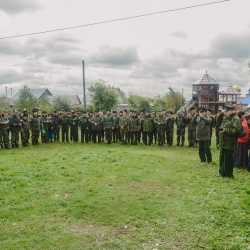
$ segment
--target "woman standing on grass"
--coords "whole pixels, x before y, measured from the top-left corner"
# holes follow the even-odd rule
[[[246,170],[248,163],[248,146],[249,130],[247,122],[245,118],[245,112],[243,111],[239,111],[238,113],[238,117],[240,118],[242,126],[243,126],[245,131],[246,131],[246,136],[239,138],[238,139],[237,147],[234,153],[234,166],[238,168],[245,168]]]

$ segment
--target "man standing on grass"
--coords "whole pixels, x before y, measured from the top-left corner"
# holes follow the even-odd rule
[[[184,114],[183,114],[179,111],[178,110],[176,118],[177,132],[177,146],[183,146],[185,141],[185,132],[186,122]],[[181,145],[180,143],[181,140]]]
[[[80,118],[80,125],[79,125],[81,129],[81,143],[85,143],[84,142],[88,143],[88,139],[89,127],[90,123],[89,122],[89,118],[87,116],[86,111],[83,111],[82,116]]]
[[[69,142],[69,115],[67,114],[67,110],[63,110],[63,115],[61,117],[61,126],[62,130],[61,128],[62,134],[61,132],[62,138],[62,142],[65,142],[66,139],[66,142]]]
[[[52,120],[53,118],[54,137],[54,141],[59,141],[60,130],[61,124],[61,120],[60,116],[59,116],[57,111],[54,111],[54,114]]]
[[[210,125],[212,121],[212,119],[208,116],[207,115],[207,109],[205,108],[200,108],[199,111],[199,115],[195,116],[192,120],[191,122],[196,125],[196,140],[198,141],[199,145],[199,153],[200,161],[203,162],[207,162],[209,165],[212,161],[212,158],[210,140]]]
[[[37,145],[38,143],[39,135],[41,127],[41,120],[39,116],[38,117],[38,113],[37,109],[34,109],[33,112],[33,116],[30,120],[30,128],[32,132],[32,145]]]
[[[161,110],[160,109],[159,114],[155,119],[154,122],[156,126],[157,130],[158,144],[158,146],[163,146],[164,142],[165,131],[166,119],[164,115],[163,114],[163,110]]]
[[[237,146],[238,136],[240,133],[242,129],[242,125],[240,119],[236,114],[234,111],[234,107],[230,106],[225,106],[225,110],[221,112],[218,116],[219,121],[223,117],[220,129],[219,141],[220,151],[220,158],[219,177],[226,177],[233,178],[233,170],[234,166],[233,153]]]
[[[100,115],[99,110],[95,110],[95,115],[91,118],[92,130],[92,139],[93,143],[96,143],[96,135],[98,138],[98,143],[101,143],[101,135],[102,125],[103,121],[101,116]]]
[[[18,114],[17,110],[13,110],[13,113],[10,119],[11,131],[11,140],[12,148],[17,147],[18,149],[19,145],[19,135],[21,127],[21,121]]]
[[[143,142],[145,146],[148,145],[150,146],[152,144],[153,134],[154,120],[151,116],[149,110],[146,110],[145,115],[142,119],[143,135]]]
[[[0,112],[0,145],[3,150],[3,148],[7,149],[11,148],[9,146],[9,139],[7,131],[7,128],[9,121],[5,116],[3,111],[1,109]]]
[[[105,136],[108,144],[111,144],[112,138],[112,130],[114,130],[115,122],[115,120],[111,114],[111,110],[109,109],[108,109],[106,114],[103,118],[103,127],[105,132]]]
[[[137,112],[136,111],[132,111],[132,116],[129,123],[129,128],[131,139],[130,137],[131,143],[131,145],[137,145],[138,141],[138,133],[140,132],[141,124],[140,118],[137,116]]]
[[[114,125],[114,129],[112,130],[113,136],[113,143],[117,142],[115,143],[117,143],[119,139],[119,122],[120,116],[118,115],[116,110],[113,110],[112,114],[113,114]]]
[[[186,116],[186,121],[188,129],[188,137],[189,147],[194,147],[196,142],[196,128],[195,124],[192,123],[192,119],[196,116],[196,112],[195,107],[191,107],[190,109],[190,113]]]
[[[120,131],[121,140],[121,144],[127,144],[128,140],[128,128],[130,120],[129,116],[127,116],[127,110],[125,110],[127,109],[123,110],[123,115],[124,116],[120,117],[119,123]]]

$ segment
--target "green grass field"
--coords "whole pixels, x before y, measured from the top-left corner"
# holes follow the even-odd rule
[[[109,145],[105,143],[97,144],[63,143],[59,142],[23,148],[0,151],[0,249],[63,249],[67,250],[86,249],[194,249],[234,250],[250,249],[250,173],[244,170],[234,170],[235,179],[218,178],[218,160],[219,152],[213,144],[212,150],[213,158],[213,164],[200,163],[198,156],[198,148],[180,147],[174,146],[170,147],[146,146],[141,145],[136,146],[113,144]]]

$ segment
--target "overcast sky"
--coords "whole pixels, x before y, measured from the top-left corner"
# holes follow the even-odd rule
[[[85,60],[85,74],[87,87],[101,79],[122,90],[127,94],[132,93],[148,97],[152,97],[165,94],[170,86],[180,92],[184,91],[184,95],[187,99],[191,99],[192,84],[203,76],[206,72],[220,84],[220,90],[224,90],[229,84],[235,85],[237,80],[244,96],[250,87],[250,75],[248,64],[250,57],[250,0],[232,0],[226,2],[127,20],[30,36],[20,37],[0,40],[0,96],[5,95],[5,90],[8,86],[8,98],[12,87],[13,96],[23,85],[32,88],[48,88],[53,95],[66,94],[78,94],[81,99],[83,95],[82,78],[82,60]],[[104,0],[13,0],[0,0],[0,38],[81,25],[156,12],[215,2],[215,0]]]

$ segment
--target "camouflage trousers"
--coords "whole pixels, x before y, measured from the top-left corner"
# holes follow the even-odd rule
[[[182,145],[183,145],[185,141],[185,127],[177,127],[177,145],[180,144],[180,140]]]
[[[153,134],[152,132],[147,132],[143,131],[143,141],[144,145],[149,145],[150,146],[152,144]]]
[[[62,142],[66,141],[65,140],[65,138],[67,143],[69,140],[69,134],[68,133],[69,129],[68,125],[62,125],[62,135],[61,133],[62,137]]]
[[[88,138],[89,133],[88,129],[84,128],[86,127],[81,127],[81,143],[85,142],[88,143],[88,140],[89,136]]]
[[[9,148],[9,139],[7,131],[7,128],[3,126],[0,126],[0,142],[2,149],[3,147],[3,143],[6,149],[6,147]]]
[[[59,137],[60,133],[60,127],[55,127],[54,130],[54,141],[59,141],[60,135]]]
[[[32,130],[32,145],[37,145],[38,143],[39,136],[40,132],[38,129],[38,131],[34,130]]]
[[[196,143],[196,130],[188,130],[188,140],[189,144],[193,144]]]
[[[71,126],[71,130],[70,131],[71,133],[72,139],[74,142],[78,142],[78,126],[74,125],[75,126]],[[56,141],[56,139],[53,140]],[[59,141],[59,138],[58,139]]]
[[[152,133],[154,142],[156,145],[157,139],[157,130],[154,128]]]
[[[120,129],[120,135],[121,139],[120,139],[123,144],[127,142],[128,142],[128,129],[126,128],[122,129]]]
[[[167,145],[171,146],[173,142],[173,130],[171,127],[170,129],[166,129],[166,135]]]
[[[112,128],[106,128],[105,131],[105,137],[107,141],[108,144],[111,144],[112,138],[112,131],[113,133]],[[114,143],[114,140],[113,141]]]
[[[137,145],[138,139],[138,131],[131,131],[130,134],[131,145]]]
[[[19,135],[20,129],[12,129],[11,132],[11,142],[12,146],[17,146],[18,148],[19,140]]]
[[[159,130],[158,128],[157,132],[158,142],[158,146],[163,146],[164,142],[164,141],[165,137],[164,139],[165,135],[164,137],[165,131],[163,129]]]
[[[21,134],[21,140],[23,144],[27,144],[29,139],[29,131],[23,131],[22,129]]]
[[[112,132],[113,136],[113,140],[114,144],[116,142],[118,142],[119,138],[119,129],[118,128],[114,128]],[[112,134],[111,137],[112,139]]]

